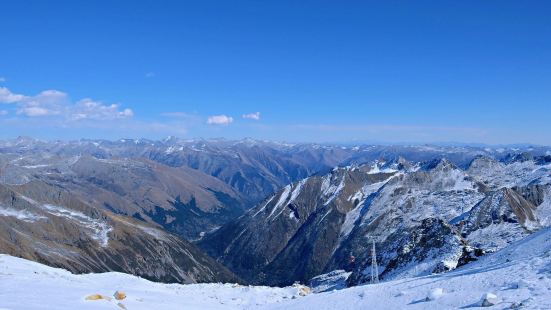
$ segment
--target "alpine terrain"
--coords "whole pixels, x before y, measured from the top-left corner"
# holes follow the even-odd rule
[[[266,283],[272,285],[288,285],[298,281],[306,283],[315,276],[343,268],[352,272],[347,285],[355,285],[371,281],[372,243],[376,244],[379,277],[386,280],[448,271],[475,260],[486,253],[494,252],[549,225],[551,200],[551,156],[533,157],[524,154],[501,160],[486,156],[477,156],[467,165],[461,168],[444,158],[421,162],[411,162],[401,157],[364,164],[336,168],[327,174],[313,176],[286,186],[240,217],[201,240],[199,245],[242,278],[253,283]]]

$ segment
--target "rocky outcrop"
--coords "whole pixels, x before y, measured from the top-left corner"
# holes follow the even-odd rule
[[[379,264],[379,277],[389,280],[415,275],[439,273],[454,269],[458,266],[475,259],[483,253],[472,248],[463,240],[454,227],[437,218],[426,218],[419,225],[395,232],[383,241],[376,244],[377,252],[377,260]],[[348,281],[349,286],[370,282],[371,252],[366,250],[361,252],[358,260],[363,263],[354,270]],[[367,249],[370,243],[366,241]]]

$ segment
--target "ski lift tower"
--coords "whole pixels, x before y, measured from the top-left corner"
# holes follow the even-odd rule
[[[376,256],[375,240],[372,240],[372,245],[371,254],[372,258],[371,269],[371,283],[379,283],[379,278],[378,276],[379,274]]]

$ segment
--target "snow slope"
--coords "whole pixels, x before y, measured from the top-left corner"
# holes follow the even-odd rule
[[[74,275],[65,270],[50,267],[26,260],[6,255],[0,255],[0,309],[121,309],[118,302],[128,309],[200,309],[204,310],[221,309],[233,309],[256,308],[265,304],[281,302],[286,299],[298,298],[301,287],[278,288],[241,286],[230,284],[205,284],[189,285],[156,283],[131,275],[113,272],[97,274]],[[86,297],[95,294],[111,297],[118,290],[125,292],[128,297],[121,301],[96,300],[92,301],[85,300]]]
[[[451,272],[415,278],[409,278],[324,293],[312,294],[305,297],[300,296],[301,287],[274,288],[266,287],[250,287],[227,284],[201,284],[187,285],[155,283],[129,275],[118,273],[75,275],[63,270],[44,266],[36,263],[0,254],[0,309],[121,309],[117,301],[86,301],[85,297],[92,294],[111,296],[117,290],[123,290],[128,297],[120,303],[127,309],[286,309],[317,309],[450,309],[478,307],[482,296],[491,293],[496,295],[499,302],[490,309],[504,309],[517,306],[527,309],[551,309],[551,227],[533,234],[497,252]]]

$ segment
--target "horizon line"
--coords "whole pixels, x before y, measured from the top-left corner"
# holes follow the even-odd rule
[[[536,147],[551,148],[551,145],[547,145],[534,143],[524,142],[500,144],[475,142],[440,141],[424,142],[409,142],[371,141],[367,140],[347,141],[337,141],[315,142],[310,141],[292,142],[283,140],[254,138],[250,137],[237,138],[213,137],[208,138],[204,137],[199,137],[187,138],[170,135],[164,138],[158,138],[154,139],[141,137],[137,138],[122,137],[117,139],[105,138],[84,138],[73,139],[51,138],[45,139],[24,135],[20,135],[12,138],[0,138],[0,141],[6,141],[22,139],[29,139],[42,142],[64,142],[68,143],[82,141],[100,141],[117,142],[123,140],[139,141],[143,140],[155,142],[165,142],[170,139],[176,139],[182,142],[207,141],[210,142],[220,141],[231,142],[241,142],[246,140],[250,140],[258,142],[269,143],[293,145],[322,145],[345,146],[427,146],[450,147],[473,147],[477,148],[490,147],[500,148],[501,147]]]

